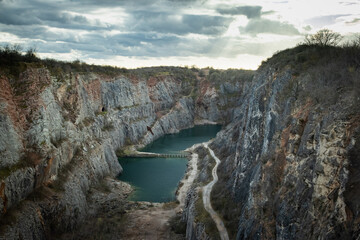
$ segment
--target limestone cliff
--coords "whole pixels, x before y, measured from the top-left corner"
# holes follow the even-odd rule
[[[57,65],[50,61],[17,62],[10,66],[0,66],[0,239],[44,239],[73,230],[83,222],[88,213],[89,189],[107,176],[114,176],[122,171],[115,153],[127,145],[144,145],[163,135],[204,122],[222,122],[224,127],[210,146],[221,160],[218,170],[219,180],[211,193],[213,207],[223,217],[231,239],[353,239],[359,238],[359,182],[360,62],[358,49],[347,49],[328,47],[301,46],[277,54],[262,64],[256,72],[237,70],[194,69],[165,67],[130,70],[102,68],[96,66],[62,63]],[[187,222],[187,237],[193,239],[216,238],[217,233],[201,205],[201,193],[195,189],[208,181],[212,160],[204,149],[199,149],[198,179],[188,195],[183,217]],[[151,128],[154,134],[148,132],[147,127]]]
[[[360,89],[360,75],[359,58],[350,49],[326,48],[300,46],[294,49],[287,50],[276,55],[261,66],[252,81],[244,85],[239,103],[240,107],[233,120],[218,136],[211,146],[222,160],[218,173],[220,179],[212,194],[213,205],[223,217],[233,238],[240,239],[358,239],[360,235],[359,194],[359,177]]]
[[[70,64],[65,64],[66,69],[55,68],[45,61],[33,63],[14,62],[10,67],[2,66],[0,78],[0,199],[1,228],[0,236],[10,239],[42,239],[74,229],[83,221],[88,212],[87,197],[90,187],[95,185],[106,176],[114,176],[123,171],[117,160],[115,152],[125,146],[135,144],[144,145],[167,133],[177,132],[181,129],[191,127],[194,123],[210,121],[223,122],[227,116],[231,116],[231,109],[227,109],[227,114],[220,114],[221,109],[214,99],[223,97],[223,84],[214,84],[204,76],[200,77],[198,71],[184,68],[151,68],[113,74],[91,72],[83,73]],[[21,68],[20,75],[15,75],[13,69]],[[148,126],[152,128],[154,135],[147,131]]]

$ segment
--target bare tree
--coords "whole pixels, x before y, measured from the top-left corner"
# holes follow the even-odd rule
[[[342,38],[342,36],[338,33],[332,31],[328,29],[323,29],[312,35],[307,35],[305,38],[304,43],[308,45],[328,46],[337,46],[341,40]]]
[[[355,38],[352,43],[353,47],[360,48],[360,33],[359,33],[357,34],[356,34]]]

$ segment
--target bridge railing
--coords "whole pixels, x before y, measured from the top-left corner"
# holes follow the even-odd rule
[[[132,157],[137,158],[135,157],[150,158],[158,157],[161,158],[186,158],[191,155],[190,154],[185,152],[181,153],[174,153],[176,154],[169,153],[163,154],[159,153],[143,152],[134,152],[129,154],[125,156],[128,157]]]

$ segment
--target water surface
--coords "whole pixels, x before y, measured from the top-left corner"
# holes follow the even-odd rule
[[[120,180],[130,183],[135,189],[134,193],[130,197],[131,200],[136,201],[164,202],[175,200],[175,193],[177,185],[185,173],[187,163],[187,159],[183,158],[119,158],[119,162],[123,168],[123,173],[119,177]],[[158,153],[178,153],[197,143],[205,142],[216,136],[216,133],[221,129],[221,125],[203,125],[201,126],[196,126],[192,128],[183,130],[175,134],[168,134],[158,139],[144,148],[143,151]]]

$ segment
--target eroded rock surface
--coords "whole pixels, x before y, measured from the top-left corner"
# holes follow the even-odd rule
[[[218,94],[213,84],[209,83],[201,87],[203,91],[210,93],[203,96],[196,90],[206,79],[187,69],[174,69],[182,74],[187,74],[187,80],[169,73],[152,73],[147,76],[133,74],[120,74],[115,77],[92,73],[84,73],[68,72],[60,78],[51,74],[45,67],[36,68],[30,67],[16,78],[0,75],[0,134],[0,197],[1,235],[9,239],[25,238],[43,239],[66,232],[71,232],[84,222],[89,214],[89,206],[88,201],[91,187],[97,185],[106,176],[114,177],[122,171],[115,152],[129,145],[146,145],[162,135],[193,126],[195,121],[225,121],[225,116],[219,115],[218,105],[209,100]],[[153,134],[147,131],[148,126],[152,128]]]

